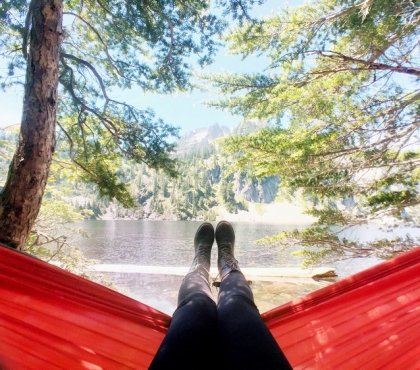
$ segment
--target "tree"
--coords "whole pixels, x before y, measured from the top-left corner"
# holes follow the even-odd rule
[[[23,114],[18,147],[11,163],[6,183],[0,197],[0,234],[3,241],[13,246],[22,246],[30,231],[40,208],[43,194],[46,184],[54,147],[56,110],[57,105],[58,63],[62,29],[62,5],[60,0],[40,1],[34,0],[31,5],[31,15],[30,47],[27,53],[27,64]]]
[[[18,147],[10,167],[8,179],[0,197],[0,240],[14,247],[21,248],[38,214],[55,145],[56,113],[58,107],[58,125],[60,129],[60,139],[66,140],[73,164],[82,170],[84,179],[96,183],[101,194],[130,205],[134,202],[114,171],[119,159],[125,156],[171,174],[176,175],[175,161],[169,156],[174,147],[173,140],[178,134],[175,128],[156,118],[150,110],[141,110],[112,98],[112,90],[138,85],[146,91],[170,92],[187,88],[192,63],[206,64],[210,61],[217,45],[215,38],[224,28],[223,16],[229,14],[238,19],[248,18],[248,7],[259,0],[228,1],[218,0],[222,17],[216,17],[210,8],[210,2],[203,0],[182,1],[138,0],[5,0],[0,3],[0,54],[8,64],[8,73],[0,79],[3,89],[14,83],[21,83],[18,72],[27,65],[22,125]],[[60,24],[64,15],[64,30]],[[58,81],[61,86],[57,95]]]
[[[419,152],[418,147],[419,103],[420,92],[416,83],[420,75],[420,69],[416,62],[420,18],[418,9],[413,2],[406,0],[325,0],[293,9],[257,23],[245,25],[228,36],[233,52],[246,56],[257,54],[270,60],[267,68],[260,74],[222,75],[209,78],[229,99],[212,104],[244,115],[271,121],[270,127],[254,134],[232,137],[225,142],[225,150],[237,154],[237,163],[242,167],[251,166],[259,176],[280,175],[282,186],[291,192],[302,191],[305,197],[314,202],[309,212],[318,218],[318,222],[306,230],[284,233],[269,241],[306,247],[305,255],[312,261],[328,255],[338,258],[375,253],[385,257],[413,245],[413,239],[383,240],[365,244],[347,240],[339,235],[346,229],[369,222],[380,221],[389,216],[402,220],[419,204]],[[355,206],[345,206],[353,202]]]

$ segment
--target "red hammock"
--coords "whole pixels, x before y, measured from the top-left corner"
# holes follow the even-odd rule
[[[111,290],[16,251],[0,247],[0,369],[147,369],[167,329],[171,317]],[[420,369],[420,246],[405,254],[263,314],[263,318],[295,369]]]

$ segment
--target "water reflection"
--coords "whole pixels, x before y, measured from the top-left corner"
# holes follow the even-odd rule
[[[181,221],[116,220],[118,221],[88,221],[78,225],[88,232],[88,238],[75,237],[73,242],[81,248],[86,257],[94,259],[102,264],[130,264],[160,266],[189,266],[193,256],[193,236],[201,222]],[[242,267],[293,267],[301,265],[300,259],[277,247],[256,245],[255,241],[260,238],[284,230],[292,230],[296,226],[244,223],[233,223],[236,234],[235,254]],[[106,278],[112,282],[119,291],[171,315],[176,305],[178,289],[182,280],[181,276],[152,275],[133,273],[102,273]],[[326,282],[316,282],[311,279],[295,279],[276,282],[253,282],[252,286],[256,302],[261,312],[268,310],[326,285]],[[363,260],[363,265],[358,266],[347,261],[337,266],[345,270],[346,275],[376,263],[377,259]],[[215,244],[212,253],[212,264],[217,262],[217,248]],[[213,294],[217,298],[217,290]]]
[[[145,265],[172,266],[186,266],[191,263],[193,248],[193,237],[200,222],[184,221],[156,221],[118,220],[116,221],[86,221],[81,226],[88,232],[89,238],[78,238],[74,241],[80,246],[87,257],[96,259],[103,263],[112,263],[121,264],[125,263]],[[234,223],[237,239],[235,253],[242,266],[263,267],[295,266],[300,263],[299,259],[280,249],[269,246],[262,246],[256,245],[255,241],[260,238],[280,231],[295,228],[291,226],[285,226],[260,224]],[[214,255],[216,255],[216,248],[213,249]]]

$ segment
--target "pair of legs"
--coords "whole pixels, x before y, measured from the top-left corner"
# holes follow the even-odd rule
[[[178,298],[178,306],[173,315],[169,329],[150,367],[151,370],[162,369],[253,369],[257,370],[280,369],[292,369],[287,360],[263,322],[255,305],[252,292],[233,255],[234,242],[235,238],[233,228],[228,222],[223,221],[218,224],[215,234],[218,247],[218,264],[221,281],[219,297],[217,305],[213,300],[209,282],[210,255],[214,237],[213,225],[206,223],[202,224],[197,231],[194,241],[196,254],[190,271],[186,276],[181,285]]]

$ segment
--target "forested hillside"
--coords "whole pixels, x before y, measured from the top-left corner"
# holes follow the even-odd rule
[[[45,202],[49,201],[53,197],[58,197],[82,212],[86,218],[127,218],[140,219],[144,218],[190,220],[214,220],[219,210],[223,209],[231,213],[236,213],[240,210],[248,210],[248,202],[261,203],[270,203],[275,200],[279,182],[278,177],[255,178],[246,170],[237,171],[231,166],[232,158],[221,154],[217,140],[231,133],[228,128],[217,125],[210,127],[196,130],[179,139],[175,156],[178,160],[178,177],[172,178],[161,171],[153,170],[145,164],[138,164],[124,160],[116,171],[119,181],[127,185],[134,200],[134,207],[127,208],[116,202],[110,202],[108,197],[100,197],[93,185],[89,185],[74,178],[73,172],[58,169],[55,176],[50,179],[49,190],[56,188],[61,190],[47,192]],[[15,136],[10,132],[3,131],[1,144],[2,158],[2,174],[7,173],[7,163],[14,145]],[[251,121],[240,124],[233,132],[249,132],[261,128],[261,124]],[[62,161],[67,155],[65,151],[56,153],[55,166],[60,167]]]
[[[84,198],[74,198],[75,206],[90,208],[94,213],[94,217],[174,219],[185,220],[199,219],[212,220],[216,218],[218,207],[224,207],[228,212],[235,213],[239,210],[247,210],[248,201],[266,203],[273,202],[276,196],[278,183],[278,177],[273,177],[258,179],[251,175],[245,170],[238,172],[230,166],[231,161],[229,157],[222,156],[218,150],[217,139],[228,133],[226,128],[215,125],[209,128],[197,130],[179,140],[176,156],[179,161],[178,168],[179,175],[175,178],[171,178],[164,173],[151,169],[145,164],[141,165],[125,162],[118,171],[118,175],[129,187],[131,193],[135,200],[135,206],[131,208],[126,208],[116,203],[110,204],[107,199],[101,199],[91,194],[87,195],[90,201],[85,204],[79,203]]]

